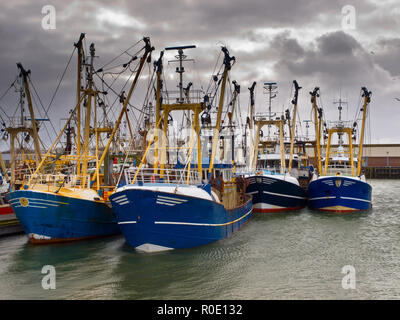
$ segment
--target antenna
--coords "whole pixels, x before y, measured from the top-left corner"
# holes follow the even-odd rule
[[[341,99],[341,93],[340,91],[340,96],[339,100],[333,101],[333,104],[338,104],[339,118],[339,125],[342,125],[342,108],[343,110],[342,104],[348,105],[348,102]],[[343,143],[343,133],[339,132],[337,133],[338,135],[339,141],[339,145],[342,145]]]
[[[192,59],[186,59],[187,57],[183,52],[184,49],[189,49],[196,48],[196,46],[194,45],[185,45],[187,46],[182,46],[166,47],[165,50],[178,50],[178,55],[174,56],[177,60],[168,61],[171,62],[179,62],[179,67],[176,68],[176,71],[179,75],[180,81],[178,85],[179,91],[179,98],[177,98],[177,102],[181,104],[185,102],[183,96],[184,92],[183,85],[183,74],[185,71],[183,66],[183,62],[191,61],[195,61]]]
[[[270,121],[272,118],[272,98],[273,100],[276,96],[278,92],[277,89],[278,87],[276,82],[264,82],[263,89],[264,87],[264,94],[267,94],[269,98],[268,116]],[[270,125],[268,125],[268,137],[270,137]]]
[[[310,120],[304,120],[302,121],[306,123],[306,141],[310,140],[309,139],[309,127],[310,127],[309,123],[313,121]]]

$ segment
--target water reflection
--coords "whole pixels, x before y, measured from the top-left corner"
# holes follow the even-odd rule
[[[257,214],[238,232],[228,238],[206,246],[160,253],[148,254],[138,253],[128,246],[122,236],[72,243],[38,246],[29,244],[25,236],[21,235],[0,239],[0,299],[253,299],[395,299],[400,297],[400,199],[400,181],[384,181],[374,180],[373,197],[374,205],[372,210],[350,214],[341,214],[324,213],[305,209],[297,212],[270,214]],[[57,290],[42,290],[41,285],[41,268],[48,264],[56,267]],[[340,272],[345,265],[353,265],[356,270],[356,290],[344,290],[340,284],[344,275]]]

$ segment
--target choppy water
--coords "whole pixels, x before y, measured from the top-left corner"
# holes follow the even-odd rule
[[[341,215],[312,212],[306,209],[295,213],[257,214],[239,231],[229,238],[203,247],[153,254],[137,253],[126,245],[122,236],[76,243],[36,246],[29,244],[24,234],[0,239],[0,299],[228,299],[400,299],[400,181],[373,180],[373,208],[370,212]],[[53,265],[56,270],[56,290],[43,290],[41,284],[43,275],[41,271],[44,265]],[[356,290],[342,288],[342,268],[346,265],[353,265],[356,271]]]

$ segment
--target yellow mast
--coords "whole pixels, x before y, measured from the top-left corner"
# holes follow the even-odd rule
[[[254,148],[254,108],[255,104],[254,93],[256,82],[254,81],[252,85],[248,90],[250,91],[250,108],[248,121],[249,127],[249,136],[250,140],[249,149],[249,161],[248,163],[249,167],[251,167],[253,158],[252,157],[253,153],[250,150],[253,150]],[[247,152],[247,143],[246,146],[246,151],[244,152]]]
[[[162,60],[164,54],[164,50],[160,52],[160,56],[159,58],[155,64],[156,70],[156,82],[157,80],[156,89],[156,103],[155,122],[156,126],[155,127],[157,131],[160,128],[156,125],[159,123],[161,112],[161,97],[162,83],[162,79],[161,79],[163,67]],[[157,174],[158,162],[158,154],[159,150],[158,145],[158,136],[156,136],[155,139],[155,154],[154,158],[157,160],[154,163],[154,173]]]
[[[290,151],[289,162],[289,166],[288,170],[290,174],[292,169],[292,165],[294,146],[294,141],[296,122],[297,107],[298,97],[298,92],[300,88],[296,80],[293,81],[293,82],[295,89],[295,93],[294,98],[292,101],[293,106],[294,104],[293,117],[293,121],[291,129],[291,137],[290,135],[291,140]]]
[[[360,138],[359,147],[358,161],[357,168],[357,176],[360,176],[361,174],[362,157],[363,149],[364,134],[365,128],[365,123],[366,117],[367,107],[370,102],[370,100],[371,92],[367,90],[366,86],[361,88],[363,92],[362,96],[364,99],[363,109],[362,126]],[[350,138],[351,140],[351,135]]]
[[[46,159],[50,154],[50,153],[56,144],[57,144],[71,120],[78,108],[78,106],[82,101],[84,97],[84,95],[82,95],[79,100],[77,104],[71,113],[68,119],[63,128],[59,133],[57,137],[53,143],[51,147],[50,147],[33,174],[32,174],[30,179],[27,183],[28,187],[29,186],[32,180],[37,173],[39,171]]]
[[[28,77],[30,73],[30,70],[26,71],[23,67],[21,63],[17,63],[18,68],[20,69],[24,84],[25,88],[25,92],[27,97],[29,111],[30,113],[32,128],[33,139],[35,152],[35,160],[37,165],[40,163],[41,159],[40,144],[39,146],[38,132],[36,124],[34,112],[31,97],[28,81]]]
[[[209,167],[209,175],[212,171],[214,166],[214,160],[218,141],[220,125],[224,100],[226,83],[227,79],[228,71],[232,68],[231,61],[236,59],[234,57],[230,57],[229,52],[226,47],[222,47],[222,51],[224,52],[224,71],[222,77],[222,82],[219,102],[218,107],[216,126],[215,125],[213,140],[211,157]]]
[[[82,175],[83,177],[81,187],[84,188],[86,187],[85,183],[86,179],[89,152],[90,128],[91,112],[92,98],[95,94],[93,90],[93,77],[92,79],[94,69],[93,68],[93,62],[95,55],[95,50],[93,42],[90,46],[90,53],[91,57],[90,68],[88,74],[88,88],[84,91],[87,98],[86,103],[85,124],[84,133],[83,156]],[[94,100],[94,105],[96,102]]]
[[[352,135],[352,131],[354,130],[350,129],[348,135],[349,141],[349,145],[350,161],[352,173],[352,176],[354,176],[354,163],[353,150]]]
[[[316,157],[318,172],[319,175],[323,174],[322,173],[321,153],[320,138],[319,121],[317,104],[316,99],[316,97],[320,97],[318,93],[319,89],[317,86],[312,93],[311,91],[310,93],[312,97],[311,100],[314,112],[315,128],[316,142],[317,152]],[[329,140],[330,138],[328,136],[328,149],[329,147]],[[327,152],[328,154],[328,150],[327,148]]]
[[[234,161],[234,135],[233,124],[232,120],[235,112],[236,103],[238,96],[240,93],[240,86],[236,81],[232,81],[233,86],[234,84],[234,89],[233,96],[231,104],[232,105],[231,112],[228,112],[229,128],[230,126],[231,136],[231,150],[232,156],[231,154],[232,162],[233,165]]]
[[[145,43],[145,48],[144,46],[145,51],[143,55],[140,60],[139,66],[136,72],[136,74],[124,103],[121,111],[113,129],[107,142],[107,144],[97,165],[95,170],[98,170],[102,164],[106,155],[117,130],[121,122],[123,115],[124,115],[131,97],[136,85],[139,78],[144,65],[150,54],[154,49],[150,43],[150,38],[146,37],[142,39]]]
[[[78,51],[77,72],[77,101],[79,101],[81,96],[81,73],[82,65],[81,67],[83,54],[82,46],[82,42],[86,34],[82,33],[81,33],[80,37],[77,43],[74,44]],[[79,103],[77,110],[77,140],[76,138],[77,154],[78,158],[77,163],[77,174],[79,177],[81,169],[80,163],[81,149],[81,107]]]
[[[254,92],[256,84],[255,80],[252,85],[248,90],[250,91],[250,108],[248,121],[249,127],[249,133],[250,143],[249,150],[252,150],[254,147],[254,131],[253,133],[254,125],[254,104],[255,106]],[[253,154],[249,152],[249,165],[251,165],[251,160],[252,162],[251,154]],[[246,147],[245,152],[247,152],[247,144],[246,142]],[[247,133],[246,135],[246,140],[247,138]]]

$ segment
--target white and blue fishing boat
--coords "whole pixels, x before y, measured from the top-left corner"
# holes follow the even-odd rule
[[[253,196],[253,207],[255,212],[269,213],[301,209],[307,205],[307,199],[305,190],[301,187],[296,176],[299,171],[300,160],[297,154],[294,153],[294,139],[296,120],[297,100],[299,87],[296,81],[293,81],[295,90],[294,98],[292,102],[294,105],[292,126],[288,125],[291,133],[290,154],[286,154],[284,138],[284,130],[285,120],[283,116],[277,117],[271,113],[271,97],[270,99],[269,114],[265,116],[257,116],[253,118],[254,99],[252,90],[251,89],[250,132],[255,127],[254,153],[251,153],[252,158],[250,159],[251,167],[248,172],[243,173],[246,179],[247,184],[246,193]],[[277,127],[279,134],[278,141],[270,139],[261,143],[260,138],[261,129],[267,125],[270,132],[270,127]],[[264,88],[268,90],[270,98],[276,88],[276,83],[265,83]],[[259,152],[259,144],[266,147]]]
[[[339,103],[339,121],[333,122],[331,127],[327,128],[328,137],[324,168],[322,168],[320,153],[317,158],[318,166],[318,173],[314,174],[308,188],[308,206],[312,209],[338,213],[353,212],[370,209],[372,206],[372,198],[371,200],[372,189],[371,185],[367,182],[364,174],[362,174],[362,158],[366,116],[371,94],[364,86],[362,89],[363,105],[360,111],[362,112],[362,124],[358,149],[358,159],[355,159],[353,141],[355,138],[356,122],[351,125],[341,119],[341,106]],[[331,140],[334,133],[338,135],[339,145],[336,152],[332,151]],[[344,146],[343,135],[348,135],[348,151],[345,151]],[[315,106],[315,95],[313,103]]]
[[[139,178],[137,183],[124,186],[117,189],[110,197],[113,208],[116,214],[119,226],[128,244],[140,251],[151,252],[194,247],[207,244],[227,237],[237,230],[252,216],[252,202],[249,196],[235,206],[228,206],[228,201],[224,199],[220,200],[216,192],[212,191],[210,183],[200,184],[198,180],[193,180],[194,174],[182,170],[166,169],[163,175],[164,182],[158,183],[150,183],[151,179],[160,180],[160,176],[154,176],[154,171],[148,172],[142,169],[140,174],[148,178],[147,182]],[[220,180],[226,189],[229,188],[231,192],[235,192],[238,184]],[[184,183],[188,174],[192,176],[189,184]],[[133,175],[135,171],[127,171],[124,173]],[[171,177],[182,177],[181,182]]]
[[[96,89],[93,77],[95,73],[93,63],[95,55],[94,44],[90,46],[89,62],[83,53],[82,42],[85,34],[81,34],[79,41],[75,46],[78,50],[78,87],[77,103],[60,133],[40,162],[32,175],[26,176],[23,188],[12,192],[8,196],[9,201],[31,243],[47,243],[72,241],[119,234],[120,230],[108,199],[107,188],[113,188],[113,186],[104,185],[99,171],[106,157],[122,118],[126,113],[128,104],[143,67],[154,48],[150,45],[150,38],[144,38],[144,47],[140,48],[138,52],[144,51],[139,60],[138,66],[127,97],[122,101],[123,105],[118,118],[113,127],[101,126],[97,118],[97,109],[101,103],[100,95],[108,94]],[[76,154],[66,153],[62,155],[57,155],[55,147],[66,130],[71,125],[72,121],[76,121],[77,140],[76,147]],[[63,168],[59,171],[54,170],[54,158],[63,159],[69,163],[68,167]],[[102,133],[106,133],[109,137],[100,157],[99,148],[99,140]],[[84,121],[83,143],[81,143],[81,105],[84,101]],[[95,155],[89,155],[90,140],[91,136],[95,137]],[[96,160],[96,172],[91,176],[88,171],[88,163]],[[84,66],[86,70],[86,86],[81,88],[81,70]],[[126,67],[138,58],[130,56],[130,60]]]
[[[224,55],[224,72],[219,82],[221,89],[211,155],[208,169],[209,175],[204,177],[201,153],[201,139],[197,139],[197,165],[195,169],[191,168],[192,152],[195,138],[199,138],[200,130],[199,115],[206,107],[205,102],[193,102],[183,96],[182,74],[183,70],[182,64],[184,60],[183,50],[194,46],[165,48],[178,50],[177,62],[181,65],[176,71],[180,74],[179,91],[179,96],[173,104],[162,103],[161,86],[162,64],[162,53],[157,63],[157,81],[155,125],[158,130],[162,121],[164,122],[163,130],[166,134],[169,115],[171,111],[184,111],[192,121],[194,135],[189,137],[191,142],[185,167],[181,170],[168,168],[163,162],[154,161],[154,168],[145,168],[144,163],[151,145],[152,140],[143,155],[142,161],[139,167],[125,171],[125,181],[127,185],[117,188],[110,198],[111,204],[122,232],[128,244],[140,251],[151,252],[194,247],[207,244],[227,237],[240,228],[252,215],[252,204],[251,197],[245,195],[245,184],[244,179],[232,177],[232,169],[214,169],[214,162],[219,136],[220,125],[224,99],[225,86],[233,59],[226,48],[222,48]],[[154,142],[156,156],[160,152],[161,159],[167,158],[165,145],[160,147]]]

